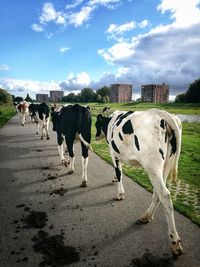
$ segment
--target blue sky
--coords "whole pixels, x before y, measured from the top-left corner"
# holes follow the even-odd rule
[[[36,93],[47,93],[51,90],[64,90],[66,95],[72,91],[76,93],[87,86],[96,90],[104,86],[108,86],[113,83],[132,83],[134,100],[139,97],[142,84],[153,83],[166,83],[170,85],[170,93],[172,97],[187,90],[189,84],[200,77],[200,0],[73,0],[51,0],[47,1],[39,0],[0,0],[1,13],[0,20],[0,86],[16,96],[21,96],[25,97],[28,92],[34,99]]]

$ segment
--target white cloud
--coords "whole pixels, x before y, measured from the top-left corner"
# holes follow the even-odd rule
[[[168,11],[171,13],[171,17],[174,21],[174,25],[180,27],[190,26],[192,25],[200,22],[200,10],[198,6],[200,4],[200,0],[190,0],[186,1],[178,0],[162,0],[160,4],[158,5],[157,9],[163,13],[163,14]]]
[[[68,9],[72,9],[76,7],[82,3],[84,1],[82,0],[77,0],[72,2],[74,3],[72,4],[70,4],[66,5],[65,9],[68,10]]]
[[[9,66],[8,66],[4,64],[0,64],[0,71],[9,71],[10,70]]]
[[[90,77],[86,72],[81,72],[75,75],[72,71],[68,76],[66,80],[66,81],[61,82],[59,85],[62,90],[67,91],[80,90],[84,88],[85,87],[89,86],[91,82]]]
[[[132,21],[121,25],[111,24],[107,30],[106,33],[111,34],[115,33],[116,34],[123,34],[123,33],[131,30],[135,28],[136,27],[136,23],[133,21]]]
[[[149,25],[149,21],[145,19],[146,20],[143,20],[140,24],[139,22],[139,27],[142,28],[144,28],[148,26]]]
[[[68,47],[61,47],[60,50],[61,53],[65,53],[71,49]]]
[[[31,28],[36,32],[43,32],[44,30],[42,26],[38,24],[35,24],[35,23],[31,25]]]
[[[73,13],[71,14],[67,17],[68,19],[69,24],[71,24],[75,26],[76,27],[81,26],[82,24],[90,19],[92,12],[94,9],[95,8],[88,6],[86,6],[82,8],[80,12]]]

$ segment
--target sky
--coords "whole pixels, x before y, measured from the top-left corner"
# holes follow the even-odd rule
[[[89,87],[95,90],[114,83],[129,83],[133,85],[133,99],[140,97],[141,85],[155,83],[167,83],[170,87],[170,98],[174,99],[176,95],[185,92],[188,88],[189,84],[200,78],[200,0],[73,0],[36,0],[0,0],[0,88],[6,89],[11,95],[26,97],[27,93],[34,99],[36,93],[47,93],[51,90],[64,90],[65,95],[71,92],[78,93],[81,89]]]

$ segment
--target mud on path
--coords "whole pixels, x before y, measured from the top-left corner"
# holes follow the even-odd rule
[[[0,175],[0,266],[7,267],[67,266],[80,267],[88,266],[107,267],[144,267],[148,266],[163,267],[198,267],[200,262],[199,247],[200,234],[199,228],[183,216],[175,212],[175,218],[177,227],[183,243],[184,255],[177,259],[172,257],[169,245],[166,220],[160,207],[155,216],[155,220],[144,226],[134,224],[148,206],[151,200],[151,194],[124,176],[124,184],[126,196],[124,201],[118,202],[114,200],[117,188],[112,183],[113,168],[91,152],[88,167],[88,188],[80,188],[82,170],[79,144],[75,144],[75,173],[69,176],[66,175],[66,168],[61,165],[57,150],[56,137],[50,130],[50,140],[41,140],[35,133],[35,126],[30,123],[22,128],[18,123],[18,118],[14,117],[0,132]]]

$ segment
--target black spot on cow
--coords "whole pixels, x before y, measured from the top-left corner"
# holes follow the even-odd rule
[[[166,123],[164,119],[161,119],[160,123],[160,127],[164,129],[165,129],[165,127]]]
[[[164,161],[164,158],[165,160],[163,151],[160,147],[159,151],[163,159]]]
[[[138,139],[136,135],[134,135],[135,145],[138,150],[139,152],[140,150],[140,148]]]
[[[122,120],[128,116],[133,113],[133,111],[129,111],[127,112],[122,115],[121,114],[116,124],[118,126],[121,124]]]
[[[118,154],[120,154],[120,153],[113,139],[111,143],[113,148]]]
[[[132,134],[134,132],[132,124],[130,120],[129,120],[125,123],[124,124],[122,128],[123,133],[126,134]]]
[[[171,152],[170,157],[173,156],[171,155],[176,153],[177,146],[176,143],[176,139],[173,129],[172,131],[172,137],[170,141],[171,146],[172,148],[171,147]]]
[[[121,133],[119,133],[119,137],[121,140],[122,141],[123,141],[123,137],[122,137]]]

